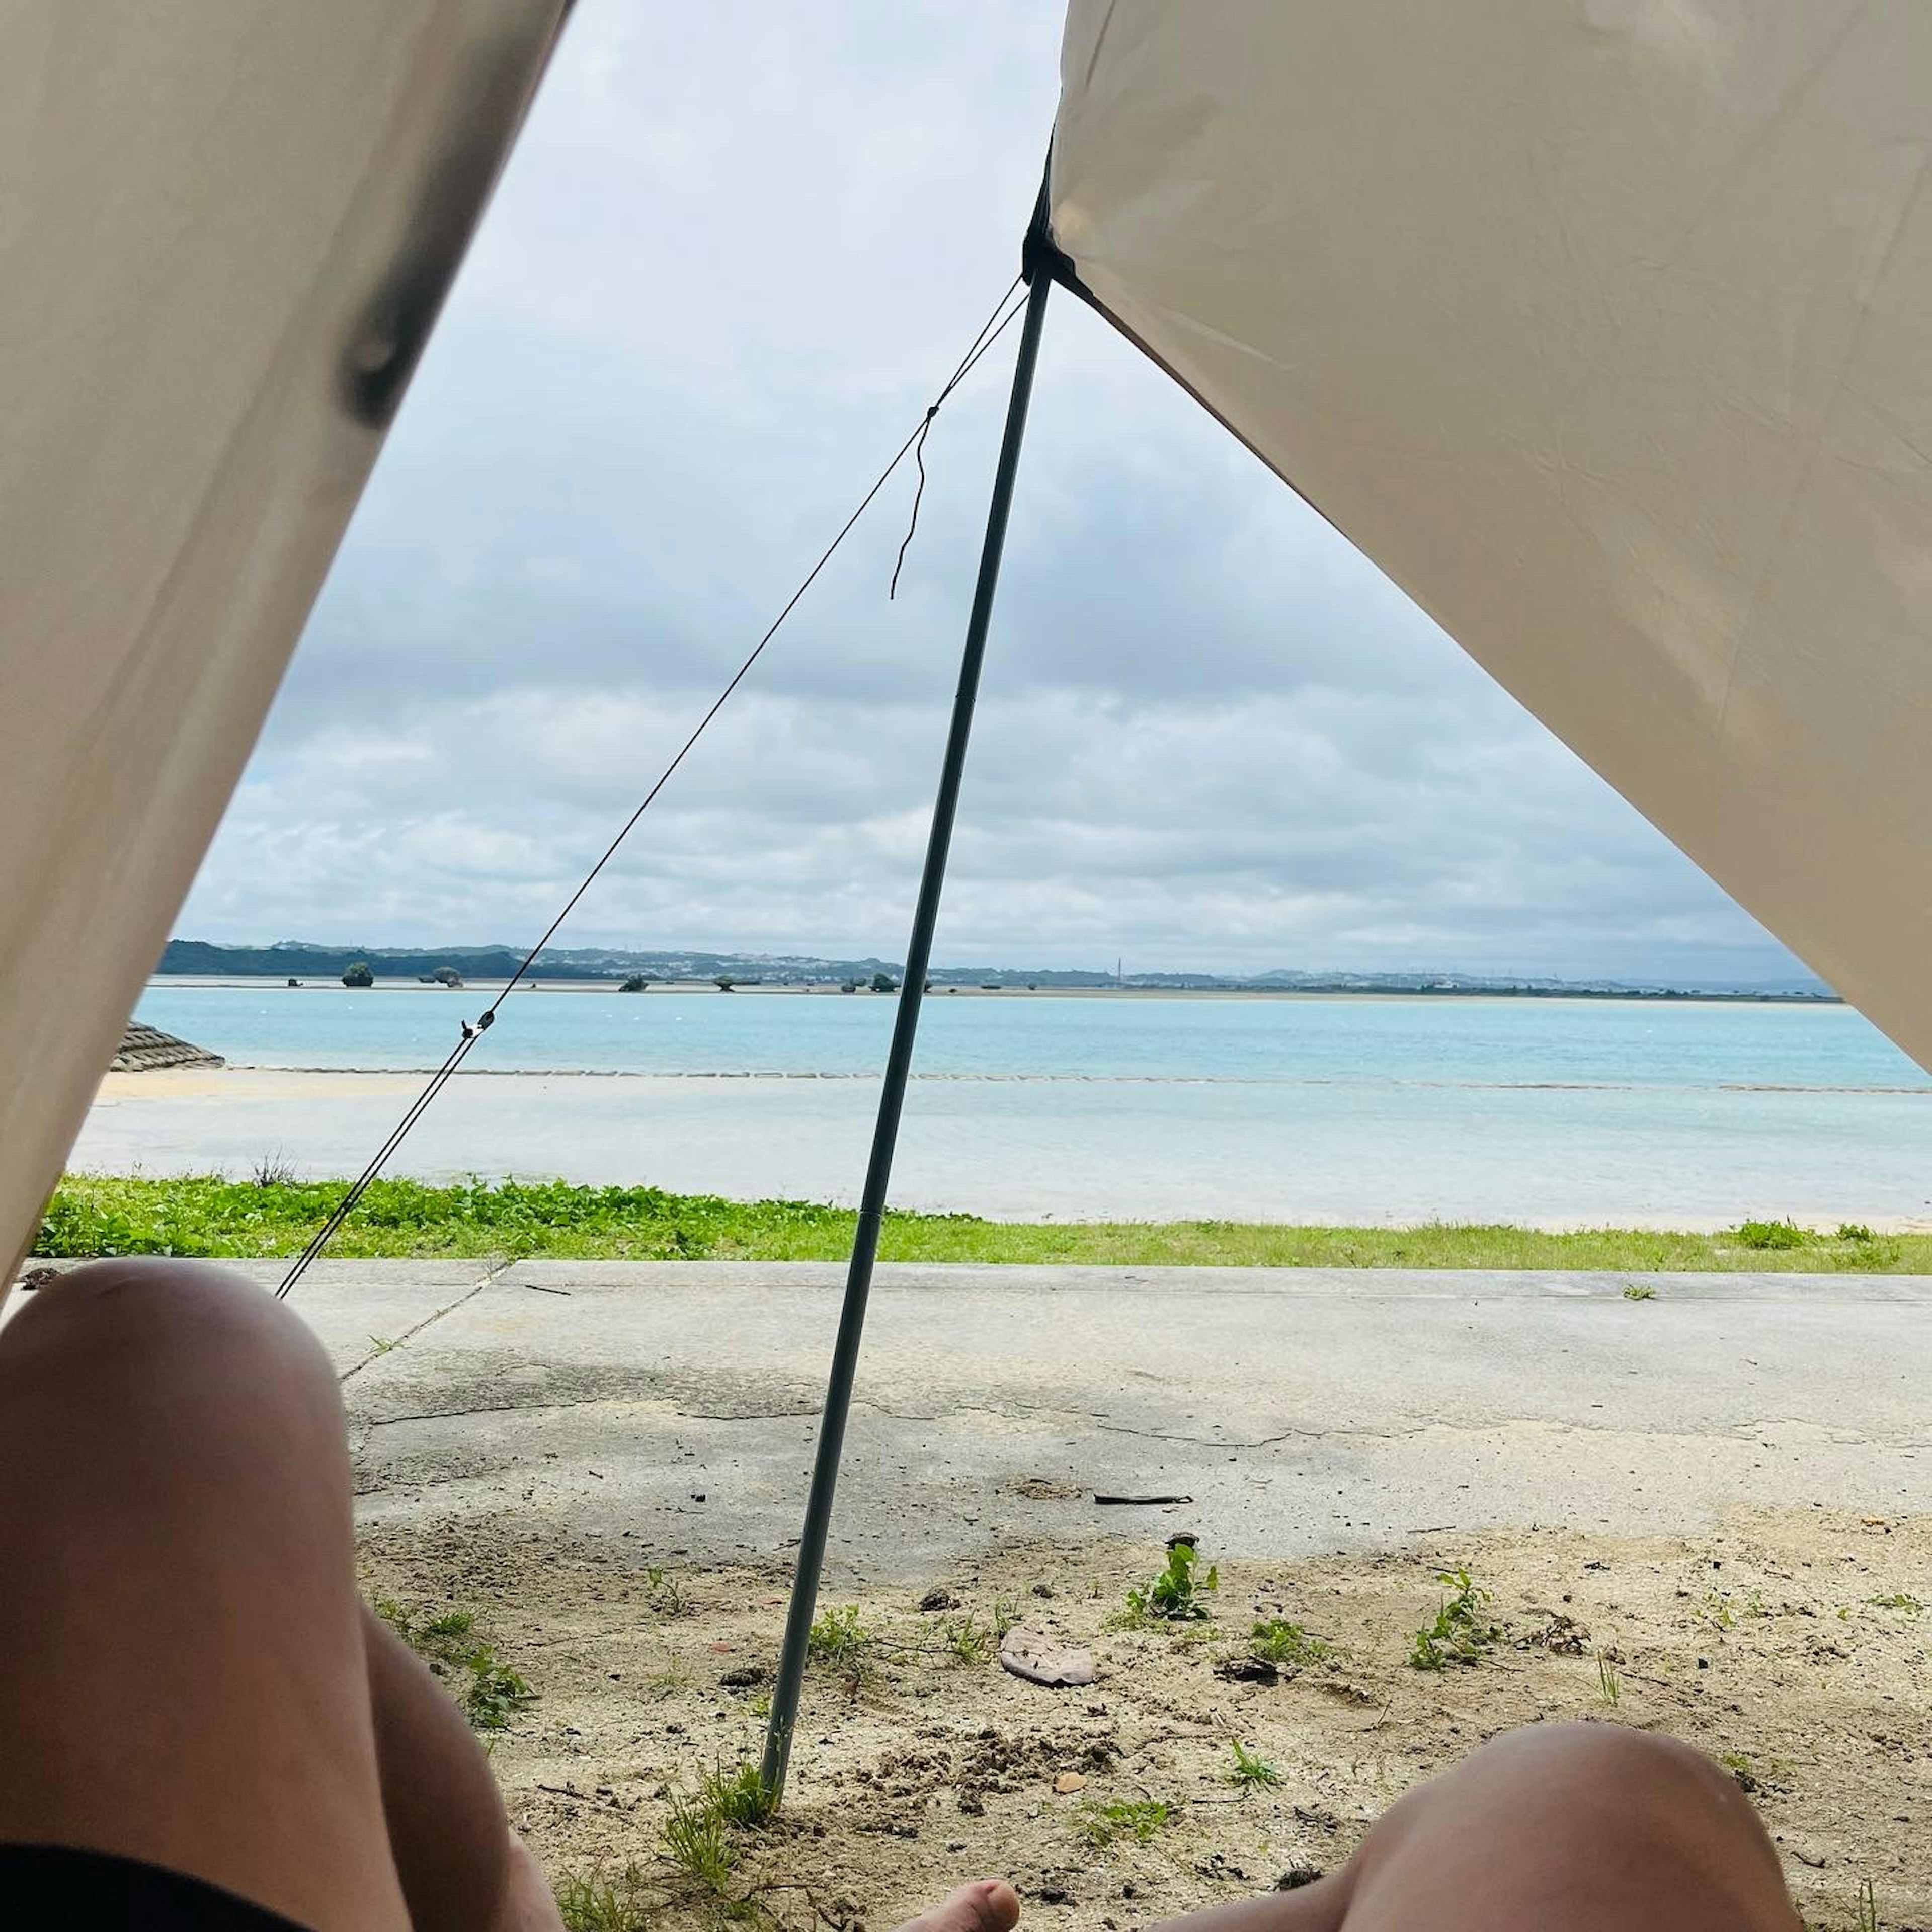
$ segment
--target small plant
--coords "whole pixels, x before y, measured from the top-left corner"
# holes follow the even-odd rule
[[[372,1334],[368,1337],[376,1355],[382,1355],[391,1352],[399,1346],[399,1339],[380,1336]]]
[[[953,1662],[964,1667],[984,1664],[991,1654],[994,1640],[992,1632],[969,1612],[958,1618],[946,1617],[940,1625],[940,1645]]]
[[[500,1658],[489,1643],[474,1640],[475,1614],[466,1610],[452,1610],[419,1623],[393,1600],[378,1598],[370,1606],[440,1677],[459,1678],[457,1695],[472,1726],[481,1731],[505,1729],[511,1718],[535,1702],[536,1694],[526,1679]]]
[[[632,1863],[613,1878],[598,1869],[567,1877],[556,1888],[555,1898],[566,1932],[646,1932],[650,1924],[653,1892],[640,1868]]]
[[[472,1726],[482,1731],[506,1729],[512,1717],[530,1706],[536,1696],[527,1680],[497,1658],[489,1644],[478,1645],[464,1661],[470,1676],[463,1700]]]
[[[1103,1804],[1090,1802],[1082,1805],[1076,1813],[1076,1828],[1087,1844],[1094,1850],[1103,1850],[1124,1837],[1142,1844],[1149,1844],[1172,1818],[1175,1808],[1165,1802],[1150,1801],[1118,1801]]]
[[[1840,1222],[1835,1231],[1834,1238],[1840,1242],[1858,1244],[1868,1244],[1875,1242],[1878,1238],[1873,1229],[1867,1224]]]
[[[1621,1687],[1618,1675],[1608,1657],[1600,1653],[1598,1658],[1600,1688],[1604,1702],[1608,1708],[1616,1708],[1620,1704]]]
[[[1925,1607],[1920,1600],[1905,1592],[1895,1592],[1887,1595],[1875,1597],[1867,1600],[1874,1606],[1918,1614]]]
[[[662,1840],[668,1858],[682,1874],[704,1890],[714,1894],[723,1894],[736,1862],[736,1852],[724,1820],[702,1800],[675,1799],[662,1831]]]
[[[1326,1642],[1310,1635],[1295,1624],[1279,1617],[1252,1624],[1251,1652],[1255,1657],[1279,1666],[1305,1666],[1327,1659],[1331,1648]]]
[[[748,1828],[760,1828],[769,1820],[776,1808],[776,1796],[764,1784],[759,1767],[747,1762],[728,1771],[719,1766],[700,1782],[699,1804],[728,1825]]]
[[[772,1698],[770,1694],[761,1694],[748,1700],[747,1707],[752,1716],[761,1719],[769,1718],[772,1708]]]
[[[1780,1220],[1748,1220],[1741,1223],[1734,1233],[1734,1238],[1744,1247],[1763,1250],[1796,1249],[1806,1245],[1811,1238],[1807,1230],[1799,1228],[1788,1218]]]
[[[292,1184],[297,1178],[294,1168],[283,1157],[280,1148],[257,1158],[251,1169],[252,1184],[260,1188],[286,1186]]]
[[[1258,1788],[1276,1788],[1283,1782],[1280,1771],[1256,1754],[1248,1750],[1239,1740],[1230,1740],[1235,1762],[1232,1768],[1226,1774],[1226,1780],[1246,1792]]]
[[[872,1674],[874,1636],[862,1626],[856,1604],[822,1611],[811,1627],[808,1642],[808,1654],[810,1660],[836,1670],[850,1688],[855,1690]]]
[[[1451,1664],[1473,1665],[1496,1644],[1502,1633],[1498,1627],[1486,1622],[1484,1613],[1490,1594],[1474,1583],[1466,1566],[1438,1574],[1438,1582],[1454,1593],[1446,1599],[1432,1622],[1418,1630],[1413,1636],[1408,1661],[1414,1669],[1442,1672]]]
[[[1210,1613],[1202,1598],[1218,1588],[1218,1568],[1210,1567],[1204,1576],[1197,1576],[1198,1555],[1192,1542],[1178,1538],[1169,1546],[1166,1564],[1144,1589],[1130,1590],[1126,1599],[1129,1617],[1136,1622],[1149,1620],[1189,1621],[1204,1619]]]
[[[1657,1291],[1654,1287],[1646,1284],[1632,1282],[1624,1285],[1622,1292],[1624,1298],[1634,1301],[1646,1301],[1657,1299]]]
[[[1874,1882],[1870,1877],[1860,1880],[1856,1906],[1857,1932],[1879,1932],[1880,1922],[1877,1915]]]
[[[674,1575],[661,1565],[649,1565],[646,1570],[646,1594],[652,1607],[664,1617],[676,1617],[688,1614],[694,1606],[691,1596]]]
[[[1736,1620],[1736,1612],[1729,1593],[1713,1589],[1708,1593],[1694,1614],[1712,1628],[1720,1632],[1727,1630],[1733,1627]]]
[[[1010,1630],[1020,1622],[1022,1616],[1021,1607],[1014,1600],[999,1596],[995,1599],[992,1613],[992,1624],[995,1641],[1002,1641]]]

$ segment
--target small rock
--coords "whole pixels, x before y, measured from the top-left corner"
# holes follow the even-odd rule
[[[1324,1874],[1322,1868],[1307,1861],[1298,1858],[1291,1864],[1276,1880],[1274,1888],[1277,1891],[1286,1892],[1300,1888],[1317,1882]]]
[[[1270,1686],[1278,1684],[1282,1674],[1278,1666],[1268,1660],[1250,1655],[1226,1658],[1215,1666],[1215,1674],[1224,1680],[1233,1682],[1252,1682]]]
[[[1036,1598],[1044,1600],[1052,1600],[1055,1594],[1051,1585],[1043,1581],[1032,1585],[1030,1594]]]
[[[1070,1795],[1084,1788],[1087,1780],[1083,1774],[1076,1772],[1069,1771],[1060,1774],[1054,1780],[1054,1790],[1060,1795]]]
[[[1041,1903],[1052,1905],[1064,1905],[1072,1902],[1072,1894],[1064,1886],[1050,1884],[1040,1886],[1036,1895]]]
[[[760,1666],[745,1665],[734,1667],[722,1672],[718,1680],[721,1687],[730,1689],[746,1689],[754,1688],[768,1681],[770,1672]]]
[[[1059,1644],[1040,1631],[1017,1625],[1008,1630],[1000,1646],[1000,1663],[1009,1673],[1043,1686],[1057,1688],[1091,1684],[1097,1681],[1097,1672],[1090,1652]]]
[[[956,1600],[950,1592],[942,1586],[934,1586],[920,1599],[918,1607],[922,1612],[942,1612],[956,1607]]]

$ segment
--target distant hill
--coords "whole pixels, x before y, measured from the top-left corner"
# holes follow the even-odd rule
[[[1830,1002],[1838,997],[1822,982],[1805,976],[1762,982],[1582,980],[1440,971],[1347,971],[1279,968],[1249,977],[1203,973],[1115,974],[1101,970],[954,966],[933,969],[934,984],[988,989],[1241,991],[1638,999],[1694,998]],[[287,940],[260,946],[230,946],[179,938],[169,941],[155,970],[160,975],[335,978],[351,963],[365,962],[379,978],[418,979],[452,966],[466,980],[506,980],[522,961],[521,952],[504,944],[398,949]],[[867,983],[879,971],[898,977],[902,965],[874,957],[838,960],[814,956],[592,948],[549,948],[538,955],[535,976],[553,980],[616,981],[634,973],[658,981],[708,980],[726,974],[744,984]]]

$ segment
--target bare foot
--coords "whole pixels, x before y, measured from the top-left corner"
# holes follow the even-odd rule
[[[939,1905],[901,1928],[899,1932],[1011,1932],[1022,1915],[1019,1898],[1011,1886],[1003,1880],[982,1880],[958,1888]]]

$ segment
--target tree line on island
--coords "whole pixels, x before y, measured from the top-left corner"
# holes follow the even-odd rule
[[[1305,992],[1654,1000],[1712,999],[1812,1004],[1835,1000],[1828,987],[1796,968],[1786,978],[1744,982],[1584,980],[1442,971],[1327,972],[1282,968],[1252,975],[974,966],[934,967],[927,984],[934,990]],[[505,981],[522,966],[523,954],[506,946],[412,948],[345,947],[290,940],[254,947],[178,939],[170,941],[156,967],[157,974],[335,980],[357,988],[395,980],[453,987],[469,981]],[[902,963],[874,958],[840,960],[815,956],[580,947],[544,949],[534,963],[535,976],[547,981],[596,982],[634,993],[659,985],[710,982],[723,992],[756,986],[814,987],[892,993],[904,974]]]

